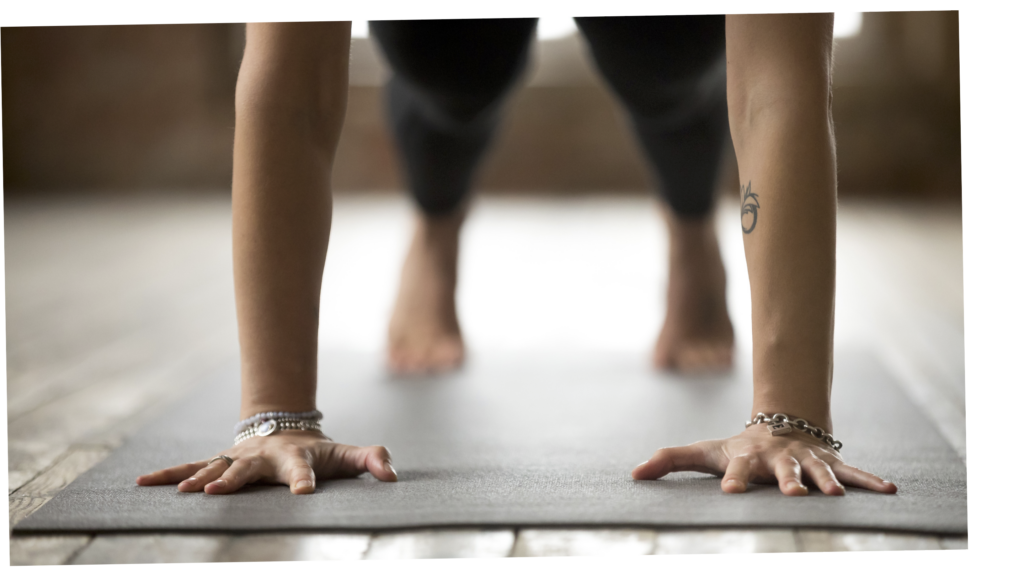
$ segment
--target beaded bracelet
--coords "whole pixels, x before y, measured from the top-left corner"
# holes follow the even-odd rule
[[[271,419],[253,425],[236,435],[233,445],[237,445],[243,441],[256,436],[268,436],[280,430],[308,430],[319,431],[321,430],[319,422],[309,419],[285,419],[281,420]]]
[[[323,414],[318,410],[303,412],[299,413],[278,411],[260,413],[245,419],[237,423],[234,428],[235,434],[239,434],[244,429],[265,420],[274,419],[310,420],[310,419],[319,421],[323,418]]]

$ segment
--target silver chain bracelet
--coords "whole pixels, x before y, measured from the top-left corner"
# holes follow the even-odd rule
[[[838,452],[843,444],[821,428],[810,425],[806,420],[799,418],[794,418],[782,413],[777,413],[770,417],[763,413],[758,413],[752,421],[747,421],[745,426],[749,427],[756,424],[766,423],[773,436],[789,434],[795,429],[810,435],[815,438],[823,441]]]
[[[319,431],[321,430],[319,422],[313,419],[269,419],[250,426],[236,436],[234,442],[234,446],[250,438],[257,436],[268,436],[282,430],[308,430]]]

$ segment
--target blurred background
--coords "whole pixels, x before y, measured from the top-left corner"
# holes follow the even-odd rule
[[[223,190],[230,185],[234,82],[244,46],[244,24],[101,26],[3,29],[2,38],[4,173],[4,194],[19,195],[54,190],[104,190],[130,194],[153,188]],[[957,12],[839,13],[835,46],[834,115],[838,144],[841,195],[958,200],[960,193],[959,45]],[[618,193],[648,191],[652,186],[620,111],[589,63],[586,47],[568,19],[541,19],[531,68],[509,107],[503,133],[481,175],[480,188],[486,191],[564,193],[607,191]],[[389,73],[362,21],[353,26],[350,103],[333,180],[339,192],[394,191],[402,186],[381,109],[381,88]],[[736,191],[734,162],[723,179],[723,188]]]
[[[230,196],[234,85],[245,42],[243,24],[5,28],[1,30],[10,522],[24,518],[212,370],[238,361],[231,263]],[[478,180],[479,193],[463,233],[458,306],[470,362],[476,351],[556,352],[568,350],[649,356],[664,314],[667,254],[666,235],[648,173],[623,115],[595,72],[572,20],[541,18],[528,72],[510,102],[500,134]],[[954,12],[838,13],[835,28],[834,114],[839,164],[836,348],[865,347],[873,350],[965,459],[965,435],[958,13]],[[343,348],[381,354],[413,211],[406,197],[380,102],[388,71],[363,21],[353,24],[350,98],[334,175],[334,218],[322,292],[320,354]],[[739,222],[738,179],[733,154],[721,171],[716,219],[728,278],[728,304],[736,331],[738,369],[750,371],[750,300]],[[70,558],[91,540],[85,536],[62,547],[49,543],[47,559]],[[41,558],[33,548],[12,549],[12,562],[34,563]]]

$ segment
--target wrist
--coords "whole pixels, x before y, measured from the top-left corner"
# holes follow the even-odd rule
[[[292,401],[294,402],[256,403],[243,403],[240,409],[240,414],[239,419],[244,420],[258,414],[278,412],[297,413],[311,412],[317,409],[315,402],[305,401]]]
[[[821,428],[829,433],[833,431],[830,408],[827,404],[823,405],[797,401],[786,401],[774,399],[766,399],[760,400],[756,398],[751,410],[750,418],[753,419],[758,413],[762,413],[770,417],[775,414],[780,413],[785,414],[792,418],[800,418],[812,425]]]
[[[751,416],[761,413],[772,415],[776,413],[783,413],[796,418],[802,418],[813,425],[832,433],[831,408],[831,378],[817,374],[807,374],[803,371],[787,369],[786,374],[761,374],[759,378],[755,376],[753,402],[751,409]]]

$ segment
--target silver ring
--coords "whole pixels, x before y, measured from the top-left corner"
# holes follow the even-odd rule
[[[234,460],[226,455],[219,455],[208,461],[208,465],[212,463],[217,460],[223,460],[227,463],[229,467],[233,464]]]

